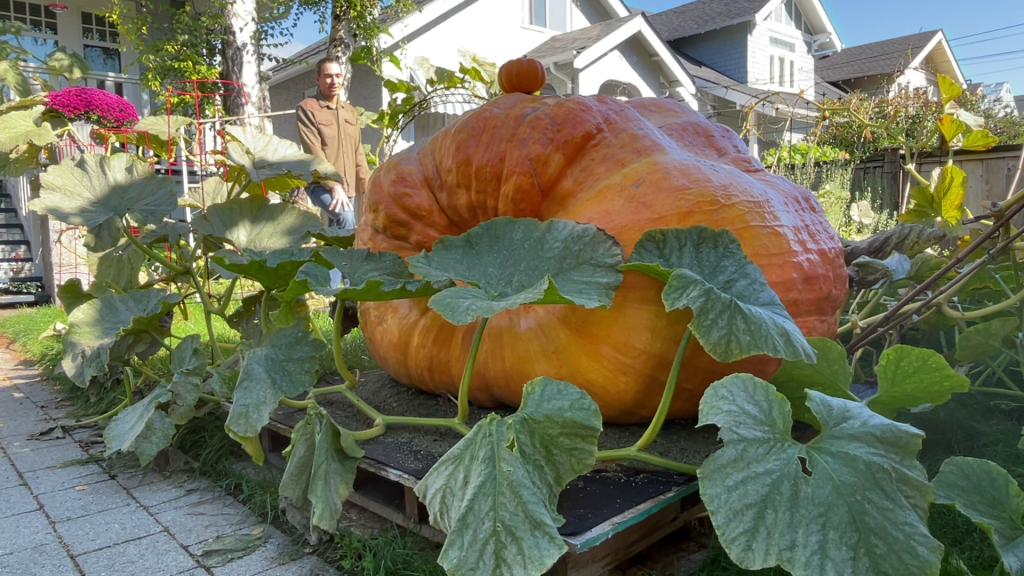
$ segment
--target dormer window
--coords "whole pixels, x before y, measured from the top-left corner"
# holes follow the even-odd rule
[[[802,13],[793,0],[787,0],[779,3],[775,8],[770,18],[777,23],[785,26],[794,28],[799,31],[809,34],[811,33],[809,27],[803,17]]]
[[[568,4],[567,0],[528,0],[529,4],[529,17],[528,21],[531,25],[560,32],[564,32],[568,31]]]

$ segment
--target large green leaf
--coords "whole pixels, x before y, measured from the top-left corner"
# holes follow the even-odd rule
[[[288,302],[316,290],[330,290],[331,277],[328,269],[314,262],[307,262],[301,266],[289,283],[287,289],[275,294],[277,298],[283,302]]]
[[[881,576],[938,575],[944,547],[927,532],[927,512],[934,495],[923,467],[915,460],[924,435],[918,429],[883,418],[859,403],[831,397],[809,389],[807,404],[822,424],[822,433],[805,445],[792,439],[790,405],[771,385],[748,374],[736,374],[712,384],[701,399],[698,425],[717,424],[724,446],[708,458],[699,469],[700,492],[722,545],[734,563],[749,571],[779,565],[795,576],[835,574],[869,574]]]
[[[558,495],[572,479],[591,470],[594,463],[602,419],[596,404],[582,391],[568,383],[544,377],[527,382],[521,406],[516,413],[503,419],[493,413],[475,425],[471,432],[439,460],[414,489],[429,511],[431,524],[449,534],[438,560],[449,574],[484,574],[498,576],[544,573],[565,551],[566,547],[556,528],[565,521],[556,511]]]
[[[64,223],[90,227],[98,225],[112,217],[121,218],[128,216],[138,223],[159,223],[177,207],[174,179],[155,175],[148,164],[129,154],[122,153],[111,156],[88,154],[74,157],[48,169],[41,177],[42,187],[39,198],[30,201],[29,207],[41,213],[49,215]]]
[[[623,276],[618,267],[622,262],[622,248],[615,239],[594,225],[556,219],[544,221],[528,218],[499,217],[485,222],[457,237],[441,237],[430,251],[408,258],[411,271],[430,281],[458,280],[471,285],[447,289],[431,297],[428,305],[451,323],[462,325],[526,304],[575,304],[589,308],[609,306]]]
[[[225,240],[239,250],[268,251],[296,248],[308,241],[308,234],[321,228],[321,221],[313,214],[285,203],[272,204],[267,197],[250,195],[236,198],[209,206],[204,214],[193,220],[193,228],[199,233]]]
[[[336,426],[329,416],[324,416],[317,437],[308,493],[311,506],[310,532],[314,539],[320,530],[337,535],[338,522],[342,515],[342,505],[352,492],[359,459],[363,456],[363,450],[356,445],[351,433]]]
[[[87,260],[95,282],[108,287],[112,286],[123,292],[134,290],[140,286],[140,274],[147,257],[127,239],[123,239],[118,245],[107,251],[97,253],[89,252]]]
[[[91,300],[95,299],[95,296],[85,291],[79,278],[71,278],[57,289],[57,297],[66,314],[70,315],[73,311],[81,305]]]
[[[863,289],[868,288],[878,288],[881,283],[888,279],[896,281],[904,278],[910,273],[912,266],[912,261],[906,256],[898,252],[894,252],[884,260],[879,260],[864,256],[860,257],[847,267],[854,287]]]
[[[157,409],[157,405],[171,399],[167,387],[159,386],[144,399],[126,408],[117,414],[105,429],[103,436],[106,447],[105,457],[109,457],[116,452],[135,452],[142,466],[148,464],[160,450],[170,445],[176,430],[175,426],[166,413]]]
[[[119,217],[111,216],[99,224],[88,228],[88,232],[83,241],[83,245],[89,252],[104,252],[113,248],[125,240],[124,227]]]
[[[110,135],[109,139],[114,142],[130,144],[150,150],[160,158],[173,158],[178,147],[179,132],[182,128],[195,124],[194,120],[186,117],[174,115],[169,116],[161,114],[157,116],[148,116],[140,119],[132,128],[131,132],[115,133]]]
[[[903,345],[896,345],[883,352],[875,369],[878,380],[878,392],[866,401],[867,405],[876,412],[891,419],[900,408],[912,408],[928,404],[937,405],[948,401],[953,393],[966,393],[970,385],[969,379],[955,372],[940,354],[932,350]]]
[[[314,251],[310,248],[293,247],[268,251],[258,251],[247,249],[243,249],[238,252],[227,250],[222,250],[214,254],[211,259],[217,266],[232,273],[244,276],[257,281],[266,289],[275,290],[288,286],[298,270],[312,257]]]
[[[230,138],[226,146],[227,159],[233,164],[243,169],[251,182],[255,184],[262,183],[270,190],[278,192],[285,192],[295,187],[321,178],[341,182],[341,178],[331,164],[322,158],[304,153],[296,143],[247,127],[238,127],[232,126],[225,129]]]
[[[30,144],[42,146],[58,141],[50,127],[41,124],[40,119],[41,113],[45,110],[45,106],[35,106],[31,108],[16,110],[0,114],[0,153],[9,153],[17,148]]]
[[[186,222],[181,222],[169,219],[164,219],[163,221],[153,226],[147,226],[138,238],[141,243],[145,245],[154,244],[169,244],[173,246],[177,246],[182,238],[187,238],[191,231],[191,226]]]
[[[325,350],[325,344],[299,321],[289,326],[276,330],[257,347],[244,353],[241,363],[240,372],[226,426],[239,436],[256,436],[269,421],[270,412],[276,407],[282,398],[296,395],[311,388],[316,383],[317,359]]]
[[[918,223],[929,225],[938,222],[946,231],[959,227],[965,214],[964,200],[968,184],[967,175],[956,165],[946,165],[933,171],[930,187],[919,186],[912,189],[910,199],[912,203],[910,209],[899,217],[901,222]]]
[[[963,457],[955,457],[945,460],[933,482],[936,492],[936,502],[953,505],[970,518],[989,536],[1001,556],[1004,568],[1010,576],[1024,576],[1024,493],[1011,475],[997,464],[987,460]]]
[[[42,148],[34,144],[27,145],[18,147],[9,154],[0,153],[0,176],[4,176],[12,178],[17,178],[23,176],[29,171],[38,167],[38,161]]]
[[[966,123],[951,114],[945,114],[938,119],[937,123],[946,142],[952,143],[956,137],[965,132],[969,132],[970,130]]]
[[[8,59],[2,59],[0,62],[0,84],[9,88],[14,95],[23,98],[31,96],[32,89],[28,79],[25,74],[20,68],[16,61]]]
[[[816,363],[809,363],[801,361],[785,360],[770,381],[791,403],[793,418],[821,427],[818,420],[806,405],[806,390],[814,390],[834,397],[857,401],[858,399],[850,390],[852,375],[845,349],[832,339],[813,337],[808,339],[808,343],[816,351]]]
[[[962,362],[974,362],[984,360],[1001,351],[1013,348],[1008,347],[1009,340],[1020,334],[1019,319],[1012,317],[1001,317],[969,327],[957,340],[956,359]]]
[[[70,85],[76,85],[80,79],[90,72],[92,69],[88,62],[80,55],[76,53],[68,51],[67,46],[59,46],[48,54],[46,63],[48,68],[65,77],[68,81]]]
[[[432,282],[425,280],[416,279],[404,261],[396,254],[388,252],[372,252],[368,249],[341,249],[331,246],[320,250],[320,256],[344,274],[350,285],[331,289],[329,283],[317,285],[311,284],[311,288],[319,294],[336,296],[341,299],[356,301],[382,301],[431,296],[450,286],[452,282],[445,280]],[[317,273],[315,278],[324,279],[323,274]]]
[[[290,446],[286,449],[287,465],[279,486],[279,500],[281,508],[290,522],[312,538],[309,519],[312,512],[312,505],[308,496],[320,425],[316,415],[307,412],[307,416],[295,426],[292,432]]]
[[[962,88],[956,81],[946,75],[938,74],[937,77],[939,88],[942,96],[943,106],[954,100],[962,94]]]
[[[93,376],[106,372],[111,348],[119,336],[130,334],[145,334],[158,327],[158,319],[172,309],[181,299],[181,295],[156,289],[132,291],[124,294],[108,294],[81,304],[69,316],[69,328],[63,337],[64,351],[62,367],[69,378],[80,386],[85,387]]]
[[[354,244],[355,234],[355,229],[333,228],[327,228],[312,234],[315,239],[319,240],[328,246],[334,246],[340,248],[352,248]]]
[[[982,151],[990,149],[999,143],[999,138],[993,135],[987,129],[979,129],[965,135],[960,148],[964,150]]]
[[[635,246],[629,262],[622,269],[639,271],[667,283],[661,296],[667,311],[690,308],[694,316],[689,326],[705,350],[716,360],[727,362],[758,354],[766,354],[776,357],[814,362],[814,352],[775,293],[768,284],[760,268],[746,257],[738,240],[731,231],[695,226],[684,229],[660,229],[646,231]]]

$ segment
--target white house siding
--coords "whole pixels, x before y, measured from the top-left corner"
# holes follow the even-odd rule
[[[640,94],[630,94],[630,97],[662,97],[660,67],[650,59],[647,50],[639,39],[633,37],[620,45],[579,73],[579,86],[578,93],[582,95],[591,95],[598,94],[603,84],[608,81],[621,82],[636,89]]]
[[[919,69],[904,70],[901,74],[879,75],[842,81],[841,85],[849,91],[858,91],[867,95],[884,95],[894,89],[907,89],[914,90],[920,88],[929,88],[929,98],[937,97],[938,91],[937,76],[933,73]]]
[[[747,82],[748,40],[748,25],[744,23],[718,29],[673,41],[671,46],[742,84]]]
[[[748,44],[749,52],[747,84],[753,87],[780,92],[795,93],[814,86],[814,60],[807,47],[804,34],[792,27],[777,23],[769,15],[768,19],[757,23],[751,33]],[[780,85],[779,64],[778,60],[781,55],[785,60],[785,83]],[[796,73],[795,83],[790,87],[790,62],[794,63],[793,68]],[[792,44],[794,52],[779,46],[780,42]],[[771,58],[774,62],[774,82],[769,82],[772,78]]]

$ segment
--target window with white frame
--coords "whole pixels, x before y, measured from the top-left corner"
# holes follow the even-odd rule
[[[57,14],[43,4],[18,0],[0,0],[0,22],[19,22],[29,28],[20,38],[22,46],[41,60],[45,60],[47,55],[58,46],[57,37],[58,33]],[[0,36],[0,40],[15,43],[12,35]]]
[[[768,18],[779,24],[793,28],[806,34],[811,34],[810,29],[799,8],[793,0],[786,0],[779,3]]]
[[[529,8],[528,21],[531,25],[556,31],[565,32],[569,30],[569,5],[567,0],[528,0],[529,4]]]
[[[83,56],[94,71],[114,73],[121,73],[121,57],[119,47],[119,35],[116,25],[102,14],[82,11],[81,18],[83,45]]]
[[[786,59],[782,56],[778,56],[779,80],[779,86],[785,87],[786,83],[786,69],[785,67],[786,63]]]

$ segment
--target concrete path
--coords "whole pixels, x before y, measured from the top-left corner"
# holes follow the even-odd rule
[[[33,439],[34,434],[55,426],[65,413],[54,390],[31,365],[8,346],[0,346],[0,576],[201,576],[305,576],[338,574],[314,556],[309,556],[273,527],[263,526],[254,514],[211,484],[186,477],[173,477],[147,470],[116,471],[108,462],[61,465],[102,453],[102,443],[96,443],[88,431],[73,431],[70,437],[51,440]],[[268,541],[252,554],[216,568],[205,567],[200,559],[203,543],[218,535],[247,533],[262,529],[270,533]]]

